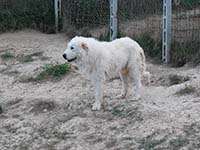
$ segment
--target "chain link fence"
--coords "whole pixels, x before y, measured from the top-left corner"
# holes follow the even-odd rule
[[[146,0],[119,0],[118,14],[119,24],[119,30],[125,34],[125,35],[133,37],[138,36],[142,34],[147,32],[152,34],[157,38],[161,38],[162,32],[162,0],[150,0],[152,1]]]
[[[95,27],[102,25],[108,25],[109,23],[109,0],[64,0],[62,1],[63,19],[64,27],[67,28],[70,26],[73,26],[78,29],[86,27],[92,28]]]
[[[162,0],[150,0],[152,1],[146,0],[119,0],[118,11],[119,27],[119,31],[122,36],[127,36],[131,37],[137,41],[138,41],[140,45],[144,48],[145,51],[149,56],[161,58],[162,46],[162,20],[163,10],[162,12],[163,5]]]
[[[118,37],[123,36],[127,36],[131,37],[139,42],[148,54],[149,56],[156,57],[161,57],[162,47],[163,16],[163,0],[118,0]],[[200,0],[172,0],[172,33],[171,56],[172,62],[178,62],[177,66],[181,66],[192,59],[194,54],[200,58]],[[11,29],[21,29],[26,27],[39,29],[46,32],[54,31],[55,24],[54,5],[54,0],[0,0],[0,31],[3,31]],[[62,0],[62,17],[60,21],[60,27],[65,31],[72,27],[75,30],[82,30],[88,28],[82,32],[86,32],[98,28],[102,30],[97,30],[100,36],[102,31],[105,37],[99,39],[109,39],[110,7],[109,0]],[[200,63],[200,59],[193,59],[197,61]]]
[[[171,61],[176,63],[177,66],[181,66],[185,64],[187,62],[192,61],[196,64],[200,63],[200,11],[200,0],[175,0],[173,1],[172,10],[172,36],[171,34],[172,40],[171,50],[172,54]]]
[[[0,0],[0,31],[17,30],[17,29],[30,28],[38,29],[44,32],[48,32],[49,33],[54,32],[54,1],[52,0]]]
[[[172,36],[173,40],[179,41],[180,42],[184,42],[190,40],[195,40],[200,39],[200,0],[175,0],[172,7]]]

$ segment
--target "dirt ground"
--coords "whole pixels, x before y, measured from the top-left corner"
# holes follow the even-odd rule
[[[60,80],[47,80],[40,82],[22,82],[24,78],[35,76],[39,73],[45,64],[65,63],[62,54],[67,44],[68,38],[63,34],[43,34],[39,32],[30,30],[0,34],[0,55],[10,52],[14,57],[7,59],[0,58],[0,150],[140,150],[200,150],[200,66],[194,68],[186,66],[181,68],[171,68],[165,65],[159,65],[153,64],[149,61],[147,67],[151,74],[151,84],[148,86],[144,86],[142,99],[138,101],[134,100],[134,93],[130,90],[126,99],[118,99],[116,98],[120,91],[120,80],[115,80],[111,82],[106,82],[104,90],[106,103],[104,110],[95,112],[90,110],[94,101],[93,88],[91,83],[72,70]],[[174,78],[172,76],[180,75],[183,81],[176,83],[172,83]],[[33,54],[31,60],[25,60],[21,58]]]

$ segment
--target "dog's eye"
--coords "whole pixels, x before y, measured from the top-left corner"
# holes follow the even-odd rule
[[[71,46],[71,50],[74,50],[74,48],[75,47]]]

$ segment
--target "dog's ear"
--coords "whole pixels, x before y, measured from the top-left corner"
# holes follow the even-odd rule
[[[81,43],[81,47],[85,50],[88,51],[89,50],[87,44],[85,43]]]

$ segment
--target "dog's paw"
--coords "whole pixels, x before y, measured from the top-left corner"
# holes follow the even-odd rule
[[[92,110],[97,111],[101,109],[101,104],[96,102],[93,104]]]

